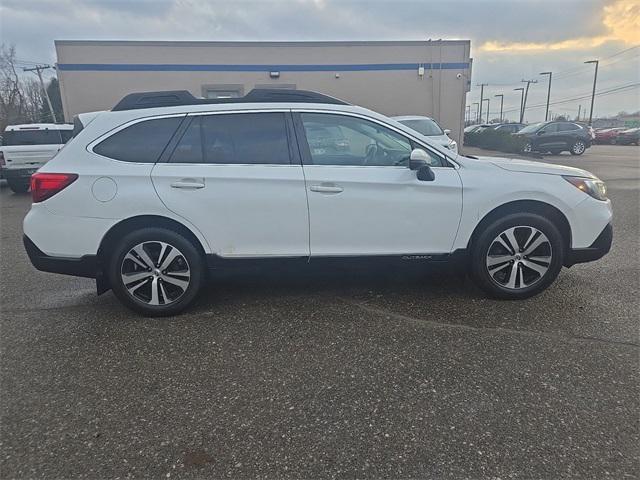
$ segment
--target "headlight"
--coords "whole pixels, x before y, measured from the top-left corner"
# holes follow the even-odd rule
[[[568,176],[563,176],[563,178],[580,190],[598,200],[604,201],[608,200],[606,195],[607,191],[605,183],[600,180],[588,178]]]
[[[448,147],[451,150],[456,153],[458,152],[457,144],[454,140],[450,140]]]

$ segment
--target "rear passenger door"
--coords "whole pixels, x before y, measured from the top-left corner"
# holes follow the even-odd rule
[[[160,197],[169,209],[193,223],[207,239],[214,253],[223,257],[309,256],[308,212],[303,173],[297,150],[293,146],[290,113],[283,111],[246,112],[195,114],[189,116],[152,171],[153,182]]]

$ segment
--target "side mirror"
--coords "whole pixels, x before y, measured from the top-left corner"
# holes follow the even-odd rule
[[[444,133],[445,135],[449,135],[451,132],[451,130],[449,129],[444,129]]]
[[[423,166],[428,165],[429,157],[427,153],[423,149],[418,148],[411,150],[409,165],[410,170],[419,170]]]
[[[410,156],[409,168],[416,171],[416,175],[418,180],[425,181],[432,181],[435,179],[435,175],[433,171],[430,167],[428,163],[430,158],[428,154],[422,149],[413,149]]]

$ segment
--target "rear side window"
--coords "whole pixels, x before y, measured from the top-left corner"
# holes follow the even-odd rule
[[[96,153],[114,159],[127,162],[146,163],[155,163],[164,150],[184,117],[172,117],[142,121],[125,128],[112,135],[98,144],[92,149]]]
[[[581,127],[573,123],[565,122],[559,124],[559,131],[568,131],[579,130]]]
[[[290,164],[290,159],[287,132],[284,113],[249,113],[205,115],[194,117],[191,123],[178,143],[169,161],[173,163],[239,164]]]
[[[58,145],[64,143],[61,136],[61,131],[53,129],[47,129],[43,130],[15,130],[5,131],[3,137],[3,144],[6,146],[43,145]]]

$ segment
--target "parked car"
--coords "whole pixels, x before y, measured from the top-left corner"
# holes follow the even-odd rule
[[[595,135],[594,143],[603,144],[615,144],[617,140],[619,133],[627,129],[624,127],[617,127],[615,128],[611,128],[596,130]]]
[[[465,157],[381,114],[317,93],[292,90],[254,90],[234,101],[197,99],[187,92],[155,92],[126,95],[111,111],[86,114],[76,122],[76,135],[61,152],[31,177],[33,203],[24,221],[24,244],[30,260],[38,270],[95,278],[99,294],[110,289],[127,306],[148,316],[174,315],[188,307],[202,288],[208,270],[289,262],[303,268],[310,263],[337,262],[346,266],[351,261],[418,263],[452,261],[468,267],[473,279],[487,294],[504,299],[524,299],[547,289],[564,266],[595,260],[608,253],[612,238],[612,211],[604,183],[586,170],[514,159]],[[311,147],[310,139],[321,126],[324,145],[341,145],[337,148]]]
[[[506,123],[502,124],[499,124],[493,127],[494,130],[501,132],[511,133],[515,133],[519,131],[526,126],[524,125],[526,124],[518,123]]]
[[[616,143],[622,145],[629,145],[633,144],[636,145],[640,145],[640,128],[631,128],[623,131],[619,133],[616,139]]]
[[[442,129],[440,125],[434,119],[424,116],[397,116],[391,118],[411,128],[421,134],[430,138],[433,142],[437,142],[444,147],[449,149],[457,153],[458,149],[457,142],[456,142],[448,136],[451,130],[447,129]]]
[[[481,129],[481,128],[485,128],[489,126],[486,124],[477,124],[475,125],[471,125],[464,128],[463,132],[466,133],[473,133]]]
[[[528,125],[513,135],[526,137],[527,141],[524,147],[524,152],[528,152],[535,151],[544,153],[547,152],[556,155],[564,151],[568,151],[573,155],[582,155],[586,149],[590,147],[592,142],[592,135],[588,128],[573,122],[561,121],[549,121]]]
[[[17,193],[27,192],[31,175],[40,167],[53,157],[72,136],[73,126],[68,124],[28,124],[24,125],[10,125],[5,128],[2,144],[0,148],[0,167],[2,171],[2,176],[6,179],[11,190]]]

